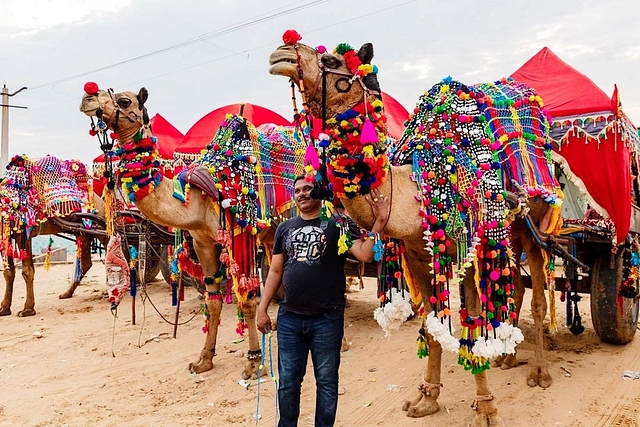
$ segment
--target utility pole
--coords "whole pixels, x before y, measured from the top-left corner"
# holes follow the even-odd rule
[[[17,94],[22,91],[27,89],[27,87],[23,87],[17,91],[10,94],[5,83],[2,89],[1,95],[2,95],[0,107],[2,107],[1,132],[0,141],[0,171],[4,171],[5,168],[9,161],[8,158],[9,128],[9,108],[18,108],[25,109],[28,107],[9,105],[9,98]]]

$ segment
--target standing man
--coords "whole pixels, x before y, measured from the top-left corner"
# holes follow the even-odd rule
[[[302,175],[294,181],[294,199],[300,215],[280,224],[276,232],[271,265],[257,314],[257,327],[263,334],[271,330],[271,320],[266,310],[281,283],[284,291],[284,297],[280,304],[278,314],[278,359],[279,381],[278,393],[280,412],[279,427],[297,427],[300,410],[300,393],[310,351],[316,380],[316,400],[315,427],[330,427],[334,425],[337,411],[339,370],[341,344],[344,332],[345,287],[346,281],[344,270],[347,254],[338,255],[338,241],[340,237],[340,218],[335,215],[324,221],[320,219],[321,201],[310,197],[315,184],[307,182]],[[349,220],[350,236],[353,242],[350,251],[361,262],[370,262],[373,258],[373,248],[376,238],[386,225],[388,212],[387,199],[375,190],[367,197],[376,220],[371,233],[363,238],[354,223]]]

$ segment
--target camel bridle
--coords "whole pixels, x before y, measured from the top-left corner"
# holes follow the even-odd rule
[[[322,122],[322,133],[326,128],[326,107],[327,101],[326,78],[328,74],[335,74],[341,76],[334,84],[335,89],[341,93],[349,92],[354,81],[358,81],[363,88],[365,104],[369,95],[381,97],[381,93],[366,86],[361,76],[338,69],[326,67],[322,59],[323,54],[316,48],[316,55],[319,71],[312,86],[313,90],[308,97],[304,85],[304,73],[301,61],[301,56],[298,49],[299,45],[297,43],[293,45],[296,55],[296,64],[299,90],[301,94],[303,106],[307,115],[309,114],[308,100],[314,98],[321,84],[322,84],[321,100]],[[321,170],[320,172],[322,179],[321,185],[328,189],[328,178],[326,168],[326,153],[323,147],[322,154]],[[393,194],[393,176],[391,168],[389,168],[389,177],[391,185],[389,200],[389,208],[386,221],[383,230],[387,227],[392,212]],[[345,91],[339,87],[339,83],[345,81],[347,81],[348,87]],[[307,123],[312,127],[312,121],[307,119]],[[292,78],[291,83],[293,91],[294,82]]]
[[[97,124],[94,120],[94,116],[90,116],[91,122],[91,129],[97,137],[104,156],[105,166],[104,176],[108,181],[106,186],[110,189],[115,188],[115,179],[113,171],[113,159],[109,152],[113,150],[115,140],[119,138],[117,133],[119,121],[121,115],[132,123],[138,123],[141,127],[145,126],[145,121],[144,106],[140,106],[140,110],[144,113],[140,117],[132,111],[125,111],[119,105],[114,92],[111,88],[105,91],[109,95],[109,99],[113,106],[113,111],[105,123],[104,118],[104,111],[106,104],[102,102],[98,93],[88,95],[95,97],[98,102],[98,107],[95,112],[95,116],[97,119]],[[109,129],[113,130],[110,139],[107,133]]]

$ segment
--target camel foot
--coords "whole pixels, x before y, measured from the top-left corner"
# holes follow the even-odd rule
[[[402,410],[407,412],[407,417],[417,418],[422,417],[436,413],[439,409],[439,405],[437,401],[437,397],[430,395],[426,395],[420,392],[414,400],[410,401],[406,401],[403,405]]]
[[[72,297],[73,295],[73,290],[67,290],[67,291],[59,295],[59,299],[68,299]]]
[[[544,389],[550,387],[553,381],[553,380],[546,367],[539,366],[532,368],[528,375],[527,383],[530,387],[534,387],[539,386]]]
[[[1,309],[0,307],[0,316],[7,316],[12,314],[10,308],[6,308],[2,307]]]
[[[35,309],[25,309],[19,312],[18,313],[18,317],[27,317],[36,315],[36,313]]]
[[[189,371],[196,374],[202,373],[212,369],[213,365],[212,359],[214,355],[212,351],[205,349],[201,351],[199,362],[193,362],[189,364]]]
[[[505,427],[504,421],[496,414],[482,414],[478,413],[475,417],[471,423],[471,427]]]
[[[505,427],[505,423],[498,415],[497,404],[494,395],[486,395],[482,396],[477,396],[476,400],[474,400],[471,406],[476,412],[476,415],[471,423],[471,427]]]
[[[492,367],[496,368],[498,367],[502,370],[506,370],[514,368],[524,363],[517,360],[516,354],[510,354],[505,356],[500,356],[494,359],[492,363]]]
[[[260,364],[261,359],[256,359],[254,360],[249,360],[243,371],[242,375],[242,379],[247,380],[251,379],[252,380],[258,380],[258,372]],[[260,377],[267,375],[267,367],[265,366],[260,372]]]

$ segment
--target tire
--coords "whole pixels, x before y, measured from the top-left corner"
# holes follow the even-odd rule
[[[153,248],[149,252],[149,259],[147,259],[145,274],[145,283],[148,284],[154,281],[161,270],[162,264],[162,252],[156,253],[159,249],[161,252],[161,249],[157,248],[154,251]],[[130,262],[130,254],[129,247],[124,240],[122,243],[122,249],[125,256],[127,262]],[[136,270],[137,277],[140,284],[141,282],[141,278],[139,275],[139,270]]]
[[[154,281],[158,275],[161,269],[162,263],[161,254],[157,254],[155,250],[151,250],[150,258],[147,260],[145,274],[145,283],[150,283]]]
[[[160,267],[160,271],[164,280],[167,284],[171,284],[170,278],[171,274],[170,265],[170,261],[168,258],[168,250],[167,246],[162,246],[161,253],[160,251],[161,262],[159,263]],[[182,278],[184,287],[193,287],[197,289],[199,293],[204,293],[206,289],[202,282],[183,272],[183,276]]]
[[[629,343],[634,337],[637,327],[639,304],[638,299],[622,297],[622,311],[618,302],[618,292],[622,281],[623,261],[622,252],[628,249],[622,249],[615,255],[612,269],[611,267],[610,252],[607,246],[600,246],[595,260],[591,269],[591,313],[593,326],[597,334],[603,342],[620,345]]]

